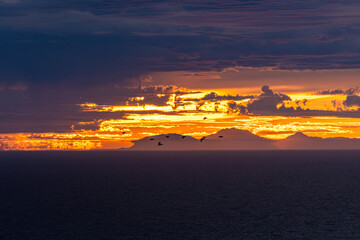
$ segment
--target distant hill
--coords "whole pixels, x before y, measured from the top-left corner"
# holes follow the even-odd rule
[[[223,129],[216,133],[208,136],[207,135],[207,139],[214,139],[218,140],[221,135],[224,139],[229,140],[268,140],[268,139],[258,136],[246,130],[243,130],[234,128],[230,128],[228,129]]]
[[[229,150],[264,149],[275,149],[274,141],[254,135],[248,131],[246,131],[233,128],[231,129],[225,129],[221,130],[215,134],[210,135],[201,141],[189,136],[184,136],[177,134],[166,134],[143,138],[139,140],[133,141],[134,145],[129,149],[134,150]]]
[[[310,149],[308,150],[315,149],[313,150],[320,149],[360,149],[360,139],[335,137],[337,138],[330,138],[310,137],[300,132],[297,133],[277,142],[276,144],[279,149]]]
[[[255,135],[248,131],[234,128],[223,129],[216,133],[207,136],[201,141],[190,136],[185,136],[177,134],[165,134],[147,137],[143,138],[139,140],[133,141],[134,145],[128,150],[271,150],[280,149],[284,150],[299,149],[360,149],[360,139],[340,138],[330,138],[310,137],[300,132],[294,134],[282,140],[272,140]]]
[[[264,150],[269,149],[273,149],[277,146],[274,145],[275,141],[255,135],[248,131],[234,128],[228,129],[223,129],[216,133],[211,135],[207,136],[204,142],[207,146],[213,149],[236,150],[250,150],[259,149]]]

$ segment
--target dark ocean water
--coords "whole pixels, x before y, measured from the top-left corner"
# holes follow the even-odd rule
[[[226,151],[142,152],[107,152],[0,152],[0,239],[87,239],[279,239],[360,239],[360,151]]]

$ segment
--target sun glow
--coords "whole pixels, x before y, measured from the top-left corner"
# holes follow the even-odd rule
[[[123,105],[102,105],[86,102],[78,105],[84,113],[89,112],[104,113],[120,112],[124,113],[121,118],[104,120],[98,119],[92,121],[75,123],[79,128],[69,127],[69,132],[61,133],[50,132],[46,133],[24,133],[0,134],[0,149],[5,150],[80,150],[103,149],[126,148],[132,145],[131,141],[145,137],[159,134],[176,133],[200,138],[206,135],[215,133],[223,128],[237,128],[246,130],[263,137],[274,139],[281,139],[289,136],[297,132],[303,132],[310,136],[326,137],[343,137],[360,138],[360,118],[356,117],[316,116],[325,111],[334,111],[330,113],[357,112],[359,107],[348,107],[343,104],[346,99],[345,95],[317,95],[313,93],[294,93],[287,95],[292,99],[276,104],[278,112],[283,107],[293,110],[299,108],[314,111],[314,115],[304,116],[279,116],[279,113],[259,115],[254,114],[250,112],[244,113],[240,111],[254,101],[251,95],[237,96],[230,94],[233,90],[226,92],[223,88],[221,91],[211,90],[200,91],[196,90],[182,94],[155,94],[156,98],[169,97],[164,105],[141,103],[146,100],[146,96],[135,96]],[[90,124],[98,127],[93,130],[86,130],[85,127]]]

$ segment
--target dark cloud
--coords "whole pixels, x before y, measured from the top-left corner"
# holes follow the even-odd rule
[[[149,104],[159,106],[164,106],[169,100],[169,99],[173,93],[174,95],[176,90],[174,86],[155,86],[143,87],[139,86],[138,88],[128,88],[128,92],[125,95],[127,98],[126,104],[129,105],[144,105]],[[122,95],[123,98],[125,96],[123,95]]]
[[[267,85],[262,87],[262,93],[251,100],[246,104],[238,104],[232,101],[228,103],[228,113],[235,113],[247,115],[260,116],[296,116],[300,117],[321,116],[348,117],[360,118],[360,111],[347,111],[338,106],[339,102],[333,102],[334,107],[338,107],[337,111],[325,110],[313,110],[305,108],[306,104],[308,100],[296,101],[297,107],[286,107],[285,101],[291,101],[291,98],[285,94],[273,92]],[[346,107],[356,106],[360,106],[360,97],[356,95],[349,95],[343,103]]]
[[[353,69],[360,68],[360,17],[357,10],[360,1],[302,1],[298,0],[280,1],[200,0],[196,1],[134,0],[115,1],[111,0],[75,0],[71,1],[57,0],[1,0],[0,5],[0,95],[0,132],[45,131],[67,131],[75,122],[90,122],[84,128],[95,129],[100,119],[121,118],[123,113],[83,113],[77,104],[91,101],[100,105],[141,104],[164,105],[172,94],[177,94],[174,109],[182,105],[178,97],[182,91],[165,87],[131,88],[141,77],[153,72],[188,71],[200,73],[206,71],[220,72],[230,67],[263,68],[286,70]],[[222,96],[211,93],[201,101],[239,100],[252,98],[246,109],[233,102],[229,102],[229,110],[252,114],[307,114],[307,110],[276,107],[290,98],[286,95],[272,92],[269,88],[263,88],[263,93],[255,99],[250,96]],[[357,100],[349,96],[345,103],[348,107]],[[352,92],[345,90],[340,94],[353,95],[357,93],[357,89]],[[144,97],[140,101],[134,97]]]
[[[281,104],[285,101],[290,101],[291,99],[290,97],[284,94],[280,93],[276,93],[272,91],[269,87],[269,86],[266,85],[262,87],[262,93],[257,97],[256,97],[248,103],[247,107],[247,111],[250,113],[257,114],[262,114],[266,112],[274,112],[278,110],[277,105]]]
[[[356,106],[360,106],[360,96],[356,95],[349,95],[348,97],[347,95],[345,102],[344,100],[344,105],[349,107]]]
[[[213,92],[210,93],[205,95],[201,100],[212,101],[229,100],[238,100],[251,99],[255,97],[252,95],[218,95],[217,93]]]
[[[359,87],[355,87],[357,88],[351,88],[343,90],[344,89],[337,89],[327,90],[317,91],[316,94],[321,95],[351,95],[358,94],[360,91]]]
[[[65,82],[81,85],[102,84],[106,82],[126,84],[125,80],[153,71],[220,71],[225,68],[234,66],[253,67],[271,67],[279,69],[337,69],[360,68],[359,22],[360,17],[354,9],[360,2],[353,0],[346,3],[339,1],[234,1],[162,1],[111,1],[83,0],[66,1],[24,0],[12,1],[8,0],[0,2],[0,44],[4,47],[0,56],[0,82],[19,81],[34,83],[52,83]]]
[[[96,129],[101,120],[116,119],[121,119],[125,114],[121,112],[108,113],[88,112],[83,112],[80,106],[76,104],[82,103],[83,100],[72,93],[68,93],[66,96],[62,96],[63,92],[59,92],[39,89],[36,95],[30,91],[18,91],[14,92],[9,90],[0,91],[0,100],[2,103],[0,106],[0,133],[29,132],[69,132],[80,128],[87,129]],[[88,125],[78,126],[78,122],[94,122],[93,126]],[[71,128],[74,124],[75,129]]]
[[[246,114],[248,113],[247,110],[246,106],[239,104],[235,103],[237,102],[232,101],[228,103],[228,113],[235,113],[242,114]]]
[[[127,111],[115,112],[104,112],[88,111],[79,104],[88,103],[95,103],[99,105],[99,111],[102,106],[123,105],[141,105],[150,104],[160,106],[164,106],[169,99],[170,95],[178,90],[173,86],[127,87],[121,87],[117,86],[112,88],[106,87],[94,89],[69,89],[65,92],[62,88],[38,87],[34,87],[24,90],[22,86],[17,86],[13,86],[0,89],[0,100],[2,104],[0,106],[0,133],[23,132],[66,132],[83,129],[88,130],[96,130],[102,121],[112,119],[122,119]],[[136,97],[142,97],[139,101]],[[151,111],[146,113],[157,113]],[[183,89],[183,93],[187,92]],[[85,124],[78,124],[82,122]]]
[[[341,89],[328,90],[318,91],[317,92],[318,95],[347,95],[345,101],[339,101],[333,100],[332,102],[334,107],[338,107],[341,103],[346,107],[360,106],[360,97],[356,94],[359,94],[360,92],[359,86],[355,88],[350,88],[345,90]]]

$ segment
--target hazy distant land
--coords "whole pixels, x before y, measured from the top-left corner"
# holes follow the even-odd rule
[[[338,149],[360,149],[360,139],[352,138],[340,138],[342,137],[332,138],[310,137],[300,132],[281,140],[272,140],[255,135],[248,131],[232,128],[230,129],[224,129],[214,134],[206,136],[201,140],[188,136],[176,134],[165,134],[147,137],[143,138],[139,140],[133,141],[134,145],[128,150],[278,150],[295,150]]]

